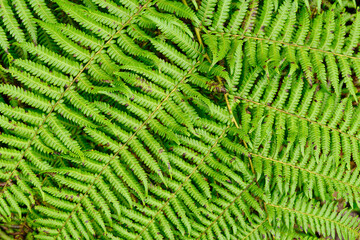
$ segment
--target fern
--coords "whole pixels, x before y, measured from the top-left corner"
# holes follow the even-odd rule
[[[360,223],[357,217],[360,200],[360,133],[359,87],[360,69],[359,61],[360,16],[353,1],[300,1],[282,0],[253,1],[97,0],[0,0],[0,80],[0,167],[0,224],[9,234],[38,239],[319,239],[327,238],[360,239]],[[18,233],[6,226],[20,225]]]

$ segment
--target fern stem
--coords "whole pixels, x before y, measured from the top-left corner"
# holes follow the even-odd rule
[[[233,117],[233,113],[228,99],[228,93],[225,93],[224,96],[227,106],[229,112],[232,117],[231,121],[235,124],[236,128],[239,128],[239,126],[234,116]]]
[[[198,41],[201,46],[204,47],[200,34],[200,29],[197,27],[193,28],[195,29],[195,31],[197,38]],[[207,57],[208,59],[208,56]]]
[[[228,93],[224,93],[224,96],[227,106],[229,112],[232,117],[231,120],[238,129],[239,127],[239,126],[234,116],[233,115],[232,109],[229,102],[228,97]],[[200,28],[194,27],[195,31],[199,44],[203,47],[204,47],[200,34],[200,30],[204,30],[204,32],[209,33],[205,27],[204,26],[200,26]],[[249,161],[252,172],[255,176],[255,178],[254,179],[257,185],[258,187],[259,185],[259,184],[256,178],[256,173],[252,162],[251,157],[249,157]],[[220,77],[218,76],[216,76],[217,81],[222,85],[222,81]],[[205,57],[211,64],[211,60],[209,57],[207,53],[205,53]],[[265,211],[267,214],[266,204],[264,203],[263,202]],[[247,145],[245,141],[243,141],[243,142],[247,149]],[[224,211],[215,221],[224,213],[227,208]],[[199,239],[204,232],[206,232],[207,228],[200,236],[198,239]],[[232,204],[228,205],[231,206]],[[236,200],[235,198],[234,202]],[[187,0],[182,0],[185,1]],[[212,224],[209,226],[210,227]]]
[[[160,212],[167,206],[171,199],[173,199],[176,195],[188,181],[191,177],[203,163],[205,159],[209,156],[213,148],[215,148],[218,143],[225,135],[226,131],[229,127],[228,125],[223,131],[221,135],[219,136],[215,142],[209,149],[205,156],[204,156],[200,162],[186,178],[185,180],[176,190],[168,199],[159,209],[156,213],[152,218],[145,226],[135,238],[134,240],[137,240],[142,234],[150,225],[155,219]]]
[[[221,216],[226,212],[228,208],[232,206],[241,196],[256,180],[256,175],[255,178],[241,191],[227,207],[217,216],[215,220],[211,222],[211,223],[196,239],[197,240],[199,240],[203,234],[205,234],[208,229],[212,227],[213,224],[218,221]]]
[[[185,1],[187,0],[182,0],[183,4],[187,6],[188,6],[187,2]]]
[[[232,117],[232,122],[234,122],[237,129],[238,128],[239,130],[239,125],[238,125],[236,120],[234,116],[233,115],[232,111],[228,98],[228,93],[225,93],[224,95],[228,109],[229,112]],[[254,168],[251,157],[249,155],[248,160],[249,158],[249,162],[251,169],[251,170],[255,177],[255,181],[258,187],[260,188],[260,186],[257,180],[256,175],[257,175]],[[264,208],[264,209],[267,214],[267,210],[266,205],[264,201],[262,201]],[[245,146],[247,150],[248,148],[248,147],[245,141],[243,139],[243,143]]]
[[[234,116],[233,115],[232,109],[228,99],[228,93],[224,93],[224,96],[227,106],[229,112],[231,117],[232,117],[231,120],[238,129],[239,127],[239,126]],[[256,178],[256,174],[252,161],[251,157],[249,157],[249,162],[251,169],[252,172],[255,176],[255,180],[258,187],[260,187],[260,186]],[[199,42],[202,45],[201,39],[199,31],[199,28],[195,28],[196,35],[198,36]],[[201,26],[201,29],[205,31],[204,32],[208,34],[210,32],[203,26]],[[221,84],[222,86],[222,81],[220,77],[218,76],[216,76],[217,79],[220,85]],[[205,53],[206,54],[205,56],[207,60],[211,63],[211,60],[207,54]],[[264,209],[267,214],[267,210],[265,202],[263,202]],[[247,149],[247,145],[245,141],[243,141],[244,144]]]
[[[201,28],[196,27],[194,28],[197,38],[198,42],[202,48],[206,48],[205,47],[202,40],[200,33],[200,31],[202,28],[202,26],[199,27]],[[211,60],[208,54],[205,51],[204,56],[208,61],[209,62],[211,63]],[[221,81],[217,75],[217,79],[221,85]]]

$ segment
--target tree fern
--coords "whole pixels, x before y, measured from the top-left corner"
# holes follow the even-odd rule
[[[360,237],[359,221],[357,217],[360,200],[359,164],[360,160],[360,125],[358,99],[360,16],[353,1],[306,1],[277,0],[257,1],[85,0],[0,0],[0,80],[0,167],[0,222],[8,234],[38,239],[314,239],[327,238],[356,239]],[[6,226],[19,222],[22,230],[17,234]]]

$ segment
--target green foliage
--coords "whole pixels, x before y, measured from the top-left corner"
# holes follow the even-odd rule
[[[7,240],[7,234],[16,235],[8,226],[19,224],[18,237],[29,239],[334,239],[360,239],[360,222],[357,216],[360,205],[360,113],[359,100],[360,58],[359,52],[360,14],[353,1],[308,1],[276,0],[258,1],[206,0],[198,1],[156,0],[0,0],[0,224],[7,232],[0,231],[0,236]]]

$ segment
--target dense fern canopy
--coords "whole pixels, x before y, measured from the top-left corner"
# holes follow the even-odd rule
[[[360,10],[352,0],[323,1],[318,0],[82,0],[0,0],[0,239],[11,239],[93,239],[158,239],[210,239],[342,239],[351,240],[360,239],[360,97]]]

